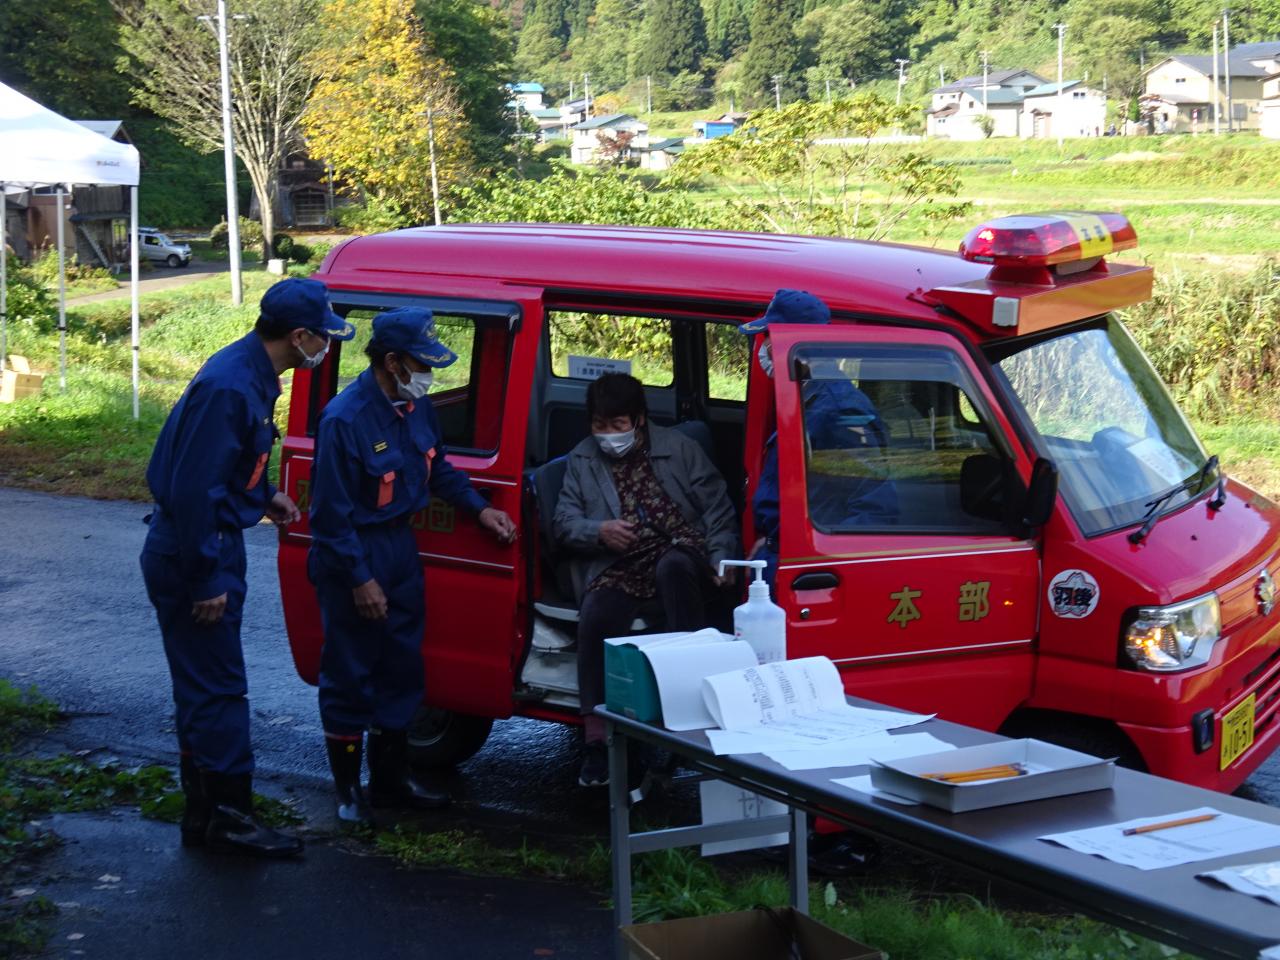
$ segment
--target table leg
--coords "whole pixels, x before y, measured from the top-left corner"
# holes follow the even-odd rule
[[[609,784],[610,803],[611,847],[615,957],[619,960],[626,960],[628,951],[620,933],[621,928],[632,923],[632,905],[629,800],[627,777],[627,738],[618,731],[612,723],[607,723],[607,735],[610,779]]]
[[[803,809],[796,807],[791,807],[791,818],[790,841],[788,849],[788,867],[791,904],[798,912],[807,914],[809,910],[808,893],[807,815]]]

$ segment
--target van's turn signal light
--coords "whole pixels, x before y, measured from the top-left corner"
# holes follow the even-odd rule
[[[978,226],[968,233],[960,245],[959,252],[965,260],[992,264],[999,268],[1046,268],[1061,264],[1092,261],[1116,251],[1137,247],[1136,231],[1124,215],[1117,213],[1062,212],[1003,217]]]

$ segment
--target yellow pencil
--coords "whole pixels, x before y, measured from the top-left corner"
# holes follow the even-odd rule
[[[1165,829],[1209,821],[1217,817],[1217,812],[1155,823],[1123,830],[1124,836],[1138,835]]]

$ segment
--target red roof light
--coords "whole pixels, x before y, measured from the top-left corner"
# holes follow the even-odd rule
[[[1119,213],[1063,212],[1004,217],[976,227],[961,242],[959,250],[963,258],[969,261],[992,264],[998,267],[1045,268],[1058,264],[1085,261],[1137,246],[1136,232],[1125,216]]]

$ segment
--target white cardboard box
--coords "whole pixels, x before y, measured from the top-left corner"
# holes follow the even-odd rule
[[[870,769],[872,784],[878,789],[952,812],[961,812],[1110,788],[1114,779],[1114,759],[1107,760],[1033,739],[1001,741],[939,753],[874,763]],[[926,773],[970,770],[1011,763],[1023,764],[1028,772],[1018,777],[956,784],[925,777]]]
[[[10,355],[8,364],[0,375],[0,403],[9,403],[24,397],[41,393],[44,375],[31,372],[27,359],[19,355]]]

